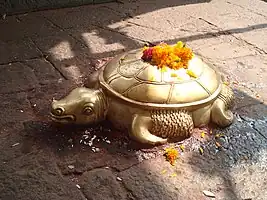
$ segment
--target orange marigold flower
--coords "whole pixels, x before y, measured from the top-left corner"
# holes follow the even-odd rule
[[[180,41],[175,45],[171,46],[164,43],[161,43],[155,46],[148,49],[146,47],[143,51],[143,55],[142,58],[146,61],[148,61],[154,64],[160,68],[164,66],[166,66],[172,69],[174,69],[187,68],[189,60],[191,60],[193,56],[193,53],[191,49],[187,47]]]
[[[178,151],[176,149],[172,148],[167,148],[165,151],[164,156],[165,156],[167,161],[170,162],[171,165],[174,165],[175,162],[178,157]]]

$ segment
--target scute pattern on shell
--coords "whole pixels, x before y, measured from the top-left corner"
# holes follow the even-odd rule
[[[153,105],[147,105],[150,107],[161,108],[161,104],[168,104],[167,108],[173,105],[173,109],[177,108],[176,104],[186,104],[190,107],[190,103],[195,104],[198,102],[202,105],[202,102],[212,102],[220,91],[221,87],[219,87],[221,83],[219,74],[215,67],[207,64],[196,55],[190,62],[188,67],[197,75],[197,79],[181,80],[174,76],[172,76],[173,72],[157,69],[157,67],[145,62],[141,60],[142,53],[142,49],[140,49],[124,53],[124,54],[117,57],[107,64],[100,77],[100,86],[119,98],[124,98],[126,101],[143,106],[146,106],[145,104],[155,104]]]
[[[151,129],[151,133],[157,136],[164,138],[173,138],[180,137],[189,136],[193,129],[193,122],[192,117],[187,111],[183,110],[152,110],[151,113],[152,122],[153,124]]]

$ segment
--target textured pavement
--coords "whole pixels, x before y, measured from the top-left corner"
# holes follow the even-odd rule
[[[267,67],[267,2],[259,0],[179,0],[154,1],[150,0],[136,0],[55,10],[51,10],[5,17],[0,22],[0,148],[0,200],[107,200],[150,200],[165,199],[201,200],[212,199],[203,194],[204,189],[212,192],[217,200],[265,200],[267,196]],[[86,80],[87,75],[98,69],[109,59],[121,52],[140,47],[146,42],[164,42],[173,43],[179,40],[183,40],[206,61],[218,67],[225,74],[225,79],[236,93],[235,120],[231,126],[225,129],[206,127],[201,130],[195,130],[194,137],[173,145],[180,151],[179,159],[174,167],[164,160],[163,154],[165,146],[150,148],[141,147],[129,139],[126,133],[117,132],[107,121],[95,127],[54,127],[48,117],[51,100],[60,97],[72,89],[83,84]],[[183,153],[178,146],[182,144],[185,148]],[[200,137],[202,131],[206,133],[204,138]]]

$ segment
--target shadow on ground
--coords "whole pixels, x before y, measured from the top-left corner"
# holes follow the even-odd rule
[[[2,179],[13,171],[14,176],[4,180],[3,185],[10,185],[1,192],[3,199],[13,198],[24,199],[24,197],[15,192],[9,192],[19,188],[29,191],[27,184],[38,180],[37,184],[43,184],[45,188],[41,192],[58,194],[50,188],[51,175],[56,178],[58,171],[65,179],[53,180],[58,185],[64,184],[63,180],[66,182],[70,181],[74,184],[81,184],[84,195],[90,199],[115,199],[156,199],[164,196],[165,199],[205,199],[201,191],[210,190],[215,193],[218,199],[241,199],[240,193],[237,189],[232,169],[242,164],[253,164],[262,163],[261,154],[266,151],[265,141],[267,136],[259,129],[261,120],[266,124],[267,107],[258,100],[249,96],[241,91],[235,89],[237,106],[235,112],[236,118],[234,124],[225,129],[214,129],[213,133],[209,135],[211,129],[207,127],[196,131],[192,137],[183,141],[185,152],[180,151],[178,143],[174,144],[180,152],[180,157],[174,168],[163,157],[164,148],[170,145],[151,148],[139,146],[128,138],[127,133],[118,132],[107,122],[94,126],[79,127],[75,126],[58,127],[51,123],[49,119],[24,121],[22,127],[12,127],[6,129],[6,135],[2,133],[1,141],[5,141],[1,147],[1,160],[5,163],[2,168]],[[115,187],[113,181],[117,182],[116,176],[122,178],[122,184]],[[34,199],[35,191],[30,186],[32,190],[27,199]],[[108,197],[106,196],[113,190],[123,191],[119,193],[115,193]],[[199,137],[202,131],[206,132],[206,139]],[[51,105],[49,101],[43,101],[43,107]],[[215,138],[217,133],[223,133],[223,137]],[[204,151],[202,156],[199,150],[200,146]],[[187,191],[196,191],[189,195]],[[60,190],[66,190],[64,185]],[[220,147],[215,143],[220,142]],[[62,186],[56,186],[57,190]],[[13,146],[18,142],[18,146]],[[71,187],[70,191],[75,190]]]

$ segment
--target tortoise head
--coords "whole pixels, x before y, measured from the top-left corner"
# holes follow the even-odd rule
[[[104,119],[106,113],[107,107],[107,103],[104,94],[99,90],[95,90],[87,88],[81,87],[83,88],[77,88],[73,90],[65,97],[59,100],[53,100],[52,105],[51,112],[50,114],[53,121],[58,123],[67,124],[89,124],[98,122]]]

